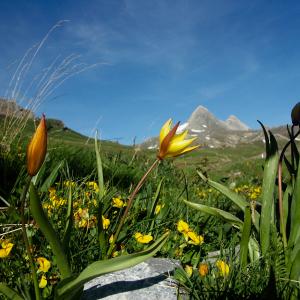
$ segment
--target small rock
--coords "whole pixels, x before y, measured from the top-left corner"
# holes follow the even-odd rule
[[[81,300],[94,300],[98,299],[115,300],[153,300],[157,299],[172,300],[178,299],[177,294],[179,289],[175,280],[171,278],[175,268],[180,266],[179,261],[162,258],[152,258],[131,268],[130,268],[98,277],[85,284],[83,294]]]

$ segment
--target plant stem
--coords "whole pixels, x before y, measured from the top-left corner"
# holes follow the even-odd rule
[[[34,285],[35,295],[35,296],[37,300],[41,299],[38,281],[34,264],[33,258],[31,252],[29,241],[27,235],[25,223],[25,207],[26,197],[31,181],[31,176],[28,175],[27,179],[26,177],[26,182],[23,189],[20,200],[21,200],[21,214],[22,232],[23,238],[28,256]]]
[[[154,162],[143,176],[139,182],[136,186],[134,190],[131,194],[128,200],[128,202],[124,213],[118,225],[116,233],[115,232],[113,240],[109,248],[107,255],[109,257],[111,254],[113,250],[119,234],[123,226],[127,216],[130,208],[131,208],[133,201],[136,195],[143,185],[145,181],[148,176],[160,161],[160,159],[156,159]]]

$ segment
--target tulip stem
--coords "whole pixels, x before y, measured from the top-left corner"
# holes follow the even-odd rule
[[[26,179],[25,185],[24,185],[20,200],[21,200],[21,216],[22,232],[23,238],[28,256],[31,271],[33,280],[35,293],[35,297],[37,300],[41,299],[38,281],[34,264],[33,258],[31,252],[30,246],[26,230],[25,219],[25,208],[26,196],[28,192],[32,177],[28,176]]]
[[[111,244],[107,253],[108,258],[111,254],[113,250],[118,237],[122,228],[124,224],[130,208],[131,208],[134,199],[136,195],[139,191],[143,185],[145,181],[148,176],[152,171],[160,162],[161,161],[158,157],[147,171],[140,180],[133,191],[128,199],[128,202],[124,213],[119,223],[115,234],[114,235],[113,240]]]

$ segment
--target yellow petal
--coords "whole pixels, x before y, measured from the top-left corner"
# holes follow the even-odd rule
[[[42,275],[42,276],[39,283],[39,288],[43,288],[42,289],[46,287],[47,285],[47,280],[45,275]]]
[[[187,153],[196,149],[200,147],[200,145],[198,145],[196,146],[188,147],[183,150],[180,151],[176,153],[168,154],[164,157],[167,158],[172,157],[176,157],[183,154]]]
[[[177,230],[182,233],[187,232],[189,231],[189,227],[188,223],[184,222],[186,221],[180,220],[179,219],[177,226]]]
[[[162,142],[169,132],[170,132],[171,128],[172,120],[170,119],[162,126],[159,137],[159,140],[160,146]]]
[[[177,141],[173,142],[173,139],[170,143],[168,148],[167,155],[171,154],[175,153],[174,154],[182,151],[190,145],[196,138],[192,138],[194,139],[183,140],[181,141]]]
[[[183,141],[185,138],[188,132],[187,130],[183,131],[182,133],[175,135],[172,139],[171,143],[175,143],[181,141]]]
[[[48,272],[48,271],[51,266],[51,262],[45,258],[43,257],[39,257],[38,256],[37,261],[39,265],[39,271],[41,271],[45,273]]]
[[[27,148],[27,171],[30,176],[32,176],[36,175],[44,161],[46,155],[47,147],[47,130],[45,117],[44,114]]]

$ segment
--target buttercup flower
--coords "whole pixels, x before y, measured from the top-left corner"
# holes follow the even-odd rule
[[[114,197],[112,200],[112,206],[117,208],[121,208],[125,206],[124,203],[124,201],[120,200],[122,199],[118,197]]]
[[[186,265],[185,268],[185,272],[187,273],[188,277],[191,277],[193,272],[193,267],[189,265]]]
[[[10,241],[4,240],[1,244],[0,254],[0,258],[6,258],[10,253],[14,245],[15,244],[8,242]]]
[[[45,275],[42,275],[42,276],[39,282],[39,288],[43,289],[44,288],[47,286],[47,280]]]
[[[198,268],[200,276],[202,276],[203,277],[207,275],[209,270],[208,265],[207,263],[200,263]]]
[[[51,262],[46,259],[47,258],[42,257],[38,257],[37,260],[37,261],[39,265],[39,266],[38,270],[44,272],[44,273],[48,272],[48,271],[51,266]]]
[[[204,242],[204,240],[203,236],[199,235],[198,235],[193,231],[191,230],[187,232],[187,235],[190,239],[189,244],[200,245]]]
[[[27,148],[27,171],[30,176],[32,176],[36,175],[44,161],[46,155],[47,147],[47,132],[45,116],[44,114]]]
[[[183,220],[179,220],[177,224],[177,230],[182,233],[189,233],[187,232],[191,229],[189,229],[189,225],[184,221]]]
[[[155,215],[159,214],[159,212],[160,212],[162,207],[164,206],[159,204],[157,205],[156,205],[155,209],[155,213],[154,211]]]
[[[154,239],[153,238],[151,235],[144,235],[139,232],[136,232],[134,236],[136,240],[140,243],[147,244]]]
[[[104,228],[105,230],[108,229],[108,228],[110,224],[110,220],[106,218],[103,216],[102,217],[103,230]]]
[[[199,146],[190,146],[191,144],[196,138],[189,139],[185,140],[185,138],[188,132],[187,130],[181,133],[176,135],[176,131],[179,125],[179,121],[171,130],[172,121],[170,118],[163,126],[161,129],[159,139],[159,152],[157,156],[160,160],[170,157],[175,157],[191,151],[199,147]]]
[[[219,272],[221,276],[226,277],[229,273],[229,265],[225,262],[222,260],[217,260],[216,265],[219,270]]]

